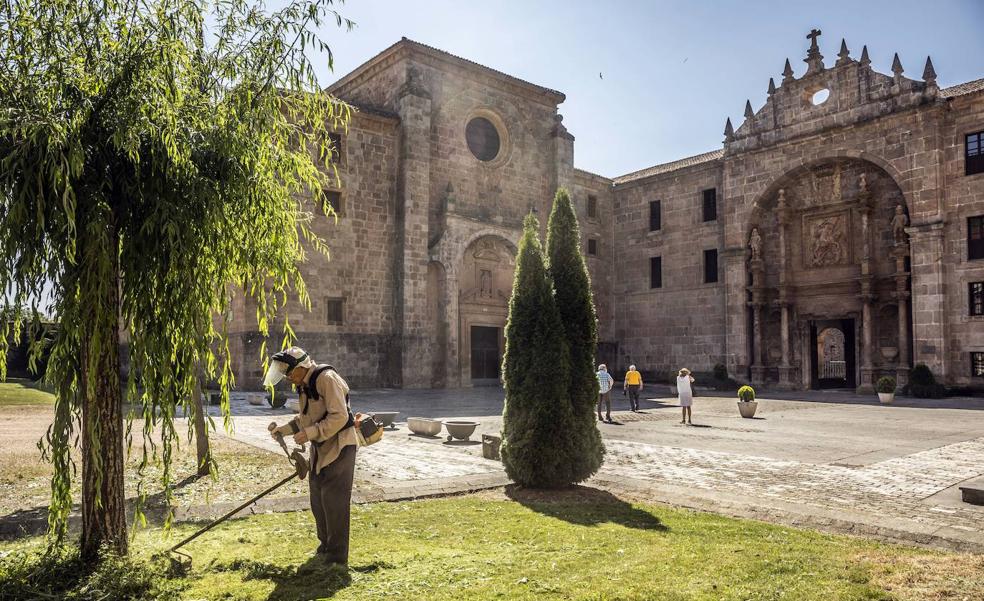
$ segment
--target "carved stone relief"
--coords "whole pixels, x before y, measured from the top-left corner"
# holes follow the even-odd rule
[[[824,267],[845,264],[850,261],[848,213],[844,211],[839,213],[813,217],[805,217],[804,230],[808,240],[805,255],[806,263],[813,267]]]

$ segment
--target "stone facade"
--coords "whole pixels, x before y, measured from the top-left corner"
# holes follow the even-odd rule
[[[454,387],[496,381],[515,255],[523,215],[535,210],[544,224],[557,186],[571,190],[599,312],[599,358],[622,370],[629,362],[657,374],[684,366],[702,372],[722,363],[734,377],[791,388],[839,385],[867,388],[882,373],[904,377],[912,363],[925,363],[951,387],[984,387],[984,378],[971,377],[971,352],[984,352],[984,318],[968,315],[968,283],[984,280],[984,261],[968,259],[967,218],[984,214],[984,175],[964,175],[965,135],[984,130],[984,79],[940,90],[931,61],[920,79],[907,78],[898,58],[889,76],[873,71],[865,49],[855,60],[843,43],[836,62],[826,66],[813,31],[805,75],[797,79],[788,64],[779,86],[770,80],[768,101],[756,111],[746,102],[745,121],[736,130],[728,120],[722,149],[610,179],[574,168],[574,141],[557,110],[563,95],[404,38],[327,89],[358,109],[348,130],[341,133],[341,220],[317,224],[333,249],[330,260],[311,253],[305,270],[313,311],[290,307],[290,320],[300,342],[320,360],[336,363],[357,386]],[[237,303],[232,321],[241,386],[257,379],[260,340],[251,326],[252,309]],[[327,302],[342,303],[342,320],[329,323]]]

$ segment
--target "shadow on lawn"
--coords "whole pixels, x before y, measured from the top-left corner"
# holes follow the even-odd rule
[[[544,490],[528,489],[515,485],[506,486],[505,494],[512,500],[538,513],[566,521],[573,524],[592,526],[604,523],[614,523],[629,528],[648,530],[668,531],[667,527],[655,516],[642,510],[606,491],[586,486],[574,486],[563,489]]]

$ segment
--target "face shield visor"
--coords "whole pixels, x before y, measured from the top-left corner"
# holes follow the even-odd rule
[[[286,364],[277,360],[272,360],[269,365],[266,372],[263,384],[264,387],[269,388],[275,386],[286,376],[287,368]]]
[[[299,349],[291,349],[279,352],[272,357],[264,379],[264,387],[272,387],[276,385],[298,365],[307,366],[312,363],[309,359],[308,354]]]

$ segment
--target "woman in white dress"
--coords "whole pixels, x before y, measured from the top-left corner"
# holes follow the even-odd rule
[[[677,378],[678,397],[682,412],[681,424],[692,424],[691,420],[692,392],[691,384],[694,380],[689,369],[683,367],[679,372]]]

